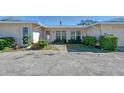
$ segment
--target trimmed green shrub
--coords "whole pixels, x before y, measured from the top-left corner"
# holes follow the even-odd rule
[[[85,36],[83,39],[83,44],[86,45],[96,46],[97,40],[98,39],[94,36]]]
[[[38,47],[40,48],[44,48],[48,46],[48,41],[44,40],[39,40],[38,43]]]
[[[11,37],[3,37],[5,38],[0,38],[0,50],[4,49],[6,47],[11,48],[13,45],[15,41],[15,39]]]
[[[67,43],[72,44],[80,44],[81,43],[81,39],[75,39],[77,40],[71,39],[67,41],[69,42]]]
[[[66,39],[60,40],[61,39],[57,39],[52,42],[55,44],[66,44]]]
[[[107,50],[115,50],[117,47],[118,37],[117,37],[113,35],[102,35],[104,36],[100,36],[99,41],[99,43],[101,48]]]
[[[24,38],[23,36],[23,42],[24,44],[29,46],[32,45],[32,42],[29,37],[25,36]]]

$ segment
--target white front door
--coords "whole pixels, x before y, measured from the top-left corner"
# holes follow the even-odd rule
[[[40,37],[40,33],[38,32],[33,32],[33,43],[37,43],[38,42]]]

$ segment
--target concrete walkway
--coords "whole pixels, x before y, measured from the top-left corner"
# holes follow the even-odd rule
[[[67,46],[65,45],[54,45],[54,47],[58,48],[60,53],[63,54],[68,53],[67,48]]]

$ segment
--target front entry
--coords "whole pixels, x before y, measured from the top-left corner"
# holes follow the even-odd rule
[[[30,39],[29,30],[29,28],[28,27],[24,27],[22,28],[23,36],[23,43],[24,45],[28,43],[28,39]]]

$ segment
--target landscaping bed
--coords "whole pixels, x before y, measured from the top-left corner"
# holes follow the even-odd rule
[[[89,46],[81,44],[67,44],[67,49],[68,51],[72,50],[74,50],[78,52],[94,52],[98,53],[103,52],[111,52],[107,50],[101,50],[101,49],[97,47]],[[74,51],[72,51],[72,52],[73,52]]]
[[[25,38],[24,42],[25,40],[25,43],[23,47],[16,43],[14,38],[12,37],[3,37],[5,38],[0,38],[0,51],[2,52],[6,52],[19,51],[34,50],[59,50],[55,47],[53,46],[55,45],[49,45],[47,41],[46,40],[42,40],[40,39],[37,43],[33,43],[29,38]]]
[[[48,45],[47,47],[40,49],[33,49],[21,48],[17,49],[11,48],[6,48],[0,51],[3,52],[8,52],[21,51],[34,50],[48,50],[59,51],[59,49],[55,47],[53,46],[55,45]]]

